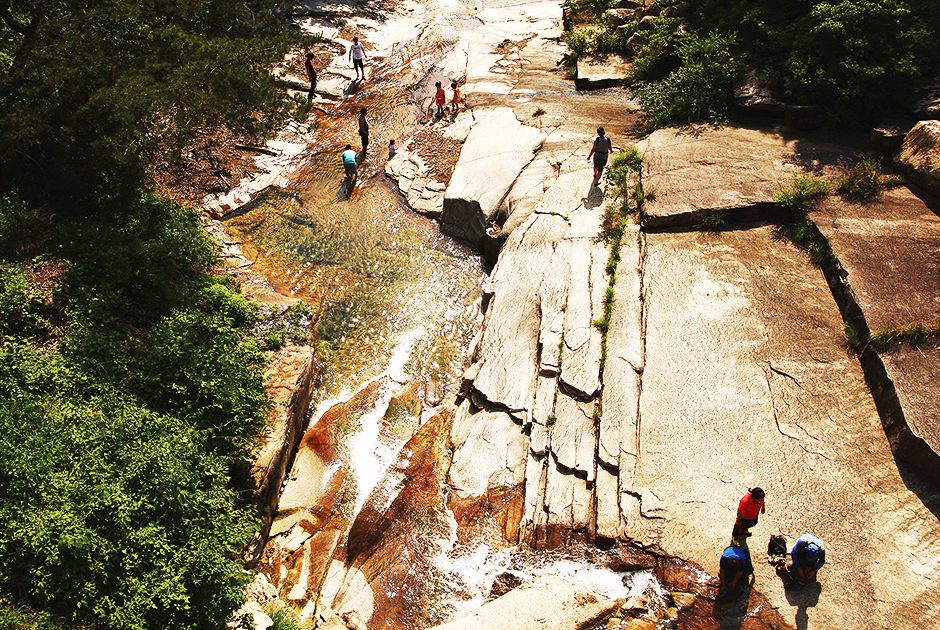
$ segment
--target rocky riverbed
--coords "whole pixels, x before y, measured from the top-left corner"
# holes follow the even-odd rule
[[[292,440],[300,443],[267,536],[255,547],[264,579],[303,618],[351,628],[420,628],[448,621],[478,597],[466,574],[492,564],[481,601],[523,581],[533,593],[517,627],[695,627],[843,629],[931,627],[940,607],[940,497],[936,486],[938,349],[935,341],[853,349],[845,338],[846,320],[872,331],[935,321],[940,303],[940,203],[925,190],[900,187],[867,204],[832,196],[809,215],[833,255],[817,266],[782,226],[773,196],[800,174],[828,177],[868,152],[867,144],[852,136],[800,135],[770,124],[661,130],[642,140],[629,135],[638,113],[627,92],[617,88],[581,93],[560,67],[561,8],[557,1],[501,6],[442,2],[425,5],[406,1],[380,18],[350,16],[346,26],[374,47],[374,66],[411,91],[414,131],[400,99],[374,144],[397,136],[401,149],[396,159],[367,167],[362,196],[390,177],[412,209],[440,220],[440,230],[480,249],[491,264],[465,352],[467,367],[450,391],[440,392],[425,378],[391,377],[384,359],[373,380],[335,406],[318,409],[308,427],[296,412]],[[611,198],[590,185],[593,171],[586,159],[596,126],[604,126],[619,150],[636,144],[643,158],[642,186],[655,194],[625,230],[613,279],[608,275],[611,247],[602,225]],[[753,484],[766,488],[768,509],[749,540],[756,573],[753,583],[728,601],[714,603],[718,560],[730,537],[737,501]],[[766,539],[779,532],[792,541],[807,531],[827,542],[827,563],[815,585],[787,590],[766,561]],[[603,569],[626,591],[526,582],[558,559]],[[460,81],[467,109],[441,120],[426,119],[428,86],[441,79]],[[509,627],[511,617],[497,605],[470,622],[477,627]],[[297,350],[281,381],[301,383],[312,358]],[[372,434],[364,458],[378,463],[366,484],[358,436]],[[569,617],[545,611],[568,596],[582,612]],[[656,576],[660,583],[630,591],[640,575]],[[348,73],[339,57],[330,73]],[[369,98],[367,81],[355,98]]]

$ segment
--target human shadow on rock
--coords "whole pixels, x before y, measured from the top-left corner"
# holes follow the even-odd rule
[[[581,199],[582,203],[586,209],[593,209],[599,206],[603,202],[605,194],[603,190],[596,186],[592,186],[589,191],[587,196]]]
[[[751,595],[753,590],[752,580],[754,576],[745,576],[733,592],[729,595],[715,600],[712,614],[719,628],[723,630],[737,630],[741,628],[749,616]]]
[[[799,585],[795,584],[785,589],[786,597],[789,604],[797,607],[795,618],[795,622],[797,630],[807,630],[808,626],[808,608],[815,607],[818,602],[822,587],[821,582],[814,581],[805,585]]]

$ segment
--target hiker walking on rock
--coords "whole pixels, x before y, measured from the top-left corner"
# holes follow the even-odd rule
[[[361,141],[363,157],[365,155],[369,142],[369,125],[365,117],[367,111],[365,107],[361,107],[358,118],[358,130]]]
[[[352,189],[355,183],[357,172],[357,156],[350,144],[347,144],[342,154],[342,158],[346,181]]]
[[[360,71],[361,73],[361,79],[365,80],[364,63],[365,54],[363,46],[359,42],[358,37],[354,37],[349,52],[349,58],[352,62],[356,73],[356,80],[360,79]]]
[[[605,131],[603,127],[598,127],[597,132],[598,135],[595,139],[591,150],[588,156],[588,161],[590,161],[593,155],[594,173],[594,178],[591,187],[598,186],[604,168],[608,160],[609,153],[612,149],[612,142],[610,138],[605,136]]]
[[[736,519],[732,533],[732,538],[747,537],[751,535],[750,528],[757,524],[759,515],[765,513],[765,493],[763,489],[759,487],[755,487],[750,489],[739,502]]]
[[[313,100],[315,91],[317,84],[317,74],[312,62],[314,55],[311,53],[307,53],[304,63],[304,67],[307,73],[310,84],[310,88],[308,94],[308,102]]]
[[[825,544],[819,538],[805,532],[796,542],[791,550],[790,557],[786,568],[792,578],[802,585],[809,581],[815,581],[818,570],[825,564]]]

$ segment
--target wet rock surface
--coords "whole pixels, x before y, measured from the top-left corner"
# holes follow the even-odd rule
[[[465,616],[435,627],[440,630],[475,630],[481,628],[524,630],[586,630],[619,608],[619,602],[598,598],[596,594],[576,584],[569,583],[548,574],[530,582]]]

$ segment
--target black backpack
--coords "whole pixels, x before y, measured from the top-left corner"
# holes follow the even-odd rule
[[[787,556],[787,545],[786,538],[781,535],[772,535],[768,544],[768,549],[767,551],[768,557],[779,556]]]

